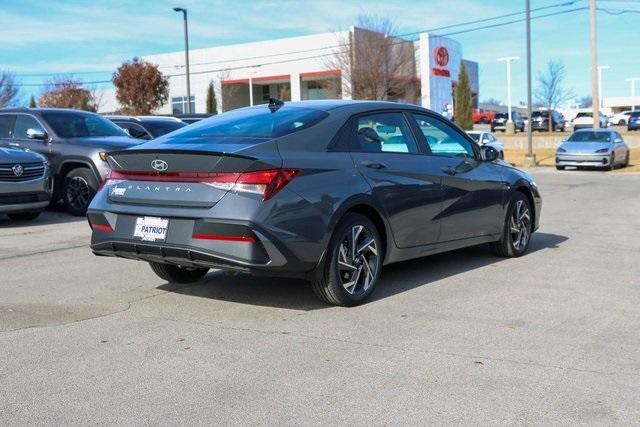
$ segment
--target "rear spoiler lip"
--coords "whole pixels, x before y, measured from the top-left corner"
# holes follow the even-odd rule
[[[205,155],[224,156],[240,158],[251,160],[259,160],[255,157],[233,153],[229,153],[218,151],[196,150],[174,149],[154,149],[150,148],[148,149],[130,149],[111,151],[107,152],[108,155],[146,154],[155,153],[160,154],[164,153],[171,154],[182,154]]]

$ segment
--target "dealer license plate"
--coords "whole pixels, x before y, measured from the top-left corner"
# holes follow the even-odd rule
[[[164,241],[166,237],[168,226],[168,219],[161,218],[144,216],[146,217],[137,217],[134,233],[134,237],[138,237],[145,241],[155,242],[156,241]]]

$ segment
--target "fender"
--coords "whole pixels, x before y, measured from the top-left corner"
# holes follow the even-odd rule
[[[96,167],[93,163],[86,160],[86,157],[74,156],[66,156],[59,162],[55,175],[60,176],[64,166],[70,163],[76,163],[84,165],[92,171],[98,182],[102,181],[101,180],[99,173]]]

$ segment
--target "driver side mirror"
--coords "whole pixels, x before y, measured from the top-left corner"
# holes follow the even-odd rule
[[[44,130],[38,129],[29,128],[26,133],[27,133],[27,137],[30,139],[39,140],[43,140],[47,139],[47,134]]]
[[[488,146],[482,146],[481,152],[482,160],[489,162],[496,161],[499,157],[499,152],[494,147],[486,145]]]
[[[620,138],[616,138],[614,141],[614,143],[623,143],[623,140]]]

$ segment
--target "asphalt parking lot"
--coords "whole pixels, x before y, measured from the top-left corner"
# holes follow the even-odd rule
[[[386,267],[372,302],[349,309],[320,305],[307,283],[291,280],[262,279],[212,272],[203,283],[180,287],[162,283],[143,262],[94,257],[88,249],[89,228],[85,220],[50,210],[32,225],[0,222],[0,424],[338,424],[605,424],[638,425],[640,414],[640,176],[590,172],[558,172],[550,168],[532,171],[544,197],[542,227],[532,239],[530,253],[519,259],[500,259],[483,246]]]

